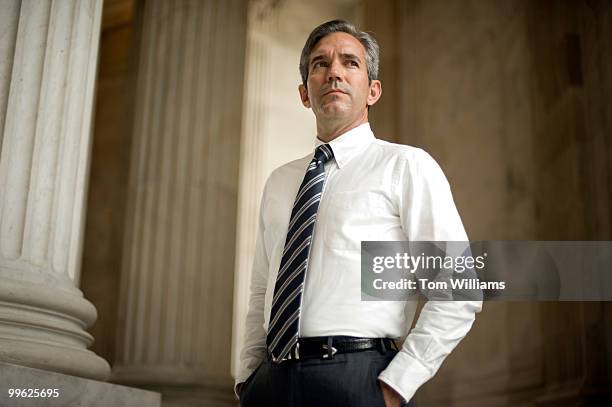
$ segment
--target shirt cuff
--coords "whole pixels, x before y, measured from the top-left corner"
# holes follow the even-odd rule
[[[418,388],[422,386],[425,382],[431,378],[435,372],[432,372],[418,361],[405,352],[398,352],[386,369],[381,372],[378,378],[383,381],[392,388],[408,403],[413,398]]]

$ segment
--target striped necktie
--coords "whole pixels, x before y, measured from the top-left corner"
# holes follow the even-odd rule
[[[314,156],[308,167],[295,200],[292,211],[283,253],[275,286],[267,338],[267,346],[274,361],[279,363],[290,357],[290,352],[298,340],[298,336],[301,301],[317,213],[322,194],[325,177],[324,164],[333,157],[332,149],[327,143],[316,148]]]

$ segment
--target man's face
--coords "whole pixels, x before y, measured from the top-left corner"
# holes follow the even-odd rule
[[[369,85],[365,55],[365,50],[362,44],[351,35],[343,32],[336,32],[324,37],[316,44],[309,57],[307,88],[301,85],[299,90],[304,106],[311,108],[318,120],[336,120],[341,119],[352,120],[363,115],[367,116],[367,106],[375,103],[380,96],[380,81],[374,80]]]

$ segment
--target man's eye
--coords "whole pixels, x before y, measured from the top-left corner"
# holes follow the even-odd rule
[[[324,61],[318,61],[313,64],[313,68],[324,67],[325,65]]]
[[[350,66],[358,67],[360,65],[355,61],[350,60],[349,63]]]

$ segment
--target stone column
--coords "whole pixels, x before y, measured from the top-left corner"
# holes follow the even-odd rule
[[[246,57],[245,87],[241,149],[239,199],[237,223],[236,260],[233,306],[232,359],[232,375],[236,375],[239,368],[239,353],[244,343],[245,324],[250,288],[251,267],[255,251],[261,193],[265,182],[265,174],[263,168],[266,134],[266,112],[265,95],[270,83],[269,73],[270,63],[269,46],[270,38],[265,35],[270,31],[270,24],[275,12],[273,4],[267,1],[252,1],[249,6]]]
[[[86,349],[94,339],[84,330],[96,320],[96,309],[78,290],[83,223],[91,138],[91,122],[102,0],[3,0],[0,10],[0,361],[96,379],[107,379],[110,370],[107,362]]]
[[[178,1],[148,0],[143,3],[135,125],[128,194],[121,289],[120,320],[113,380],[149,386],[164,392],[169,404],[182,398],[174,390],[200,403],[216,389],[220,389],[219,400],[233,401],[230,361],[233,282],[244,66],[246,14],[246,0],[182,0]]]

